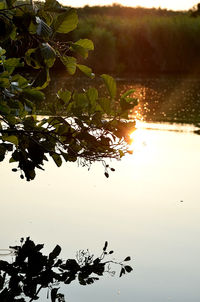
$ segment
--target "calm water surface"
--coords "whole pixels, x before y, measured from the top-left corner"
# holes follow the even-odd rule
[[[49,252],[57,243],[63,247],[62,254],[63,258],[75,256],[77,250],[89,248],[93,252],[98,255],[107,239],[111,249],[114,249],[116,260],[123,260],[125,256],[130,255],[132,259],[133,272],[122,278],[107,276],[92,286],[82,287],[75,284],[68,286],[65,291],[68,302],[166,302],[170,301],[179,302],[200,302],[199,282],[200,278],[200,243],[199,239],[200,231],[200,188],[199,184],[200,158],[200,137],[193,133],[193,127],[161,124],[140,124],[133,135],[133,155],[126,156],[122,161],[108,163],[117,170],[107,180],[103,174],[104,170],[101,164],[94,164],[89,172],[84,168],[77,167],[76,164],[65,164],[59,169],[50,161],[46,166],[46,172],[39,171],[35,181],[28,183],[22,180],[10,170],[14,165],[1,163],[1,195],[0,214],[1,243],[0,248],[5,249],[10,245],[18,244],[21,237],[31,236],[33,240],[39,243],[45,243],[45,251]],[[40,301],[46,301],[46,291],[44,296]]]

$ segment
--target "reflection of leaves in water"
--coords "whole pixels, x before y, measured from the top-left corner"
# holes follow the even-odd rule
[[[199,121],[200,117],[200,82],[198,78],[188,78],[172,76],[165,76],[161,77],[154,77],[150,78],[144,77],[138,78],[134,78],[130,80],[124,79],[118,81],[118,90],[122,92],[130,89],[134,89],[134,97],[139,99],[139,105],[133,110],[133,114],[137,113],[137,117],[142,118],[146,121],[167,122],[172,122],[195,123]],[[48,92],[52,95],[54,90],[59,89],[61,85],[68,87],[74,87],[80,90],[84,87],[85,88],[90,85],[89,81],[82,78],[74,79],[67,79],[61,76],[61,78],[54,81],[54,88]],[[97,79],[93,81],[93,85],[101,89],[101,82]]]
[[[58,283],[69,284],[76,279],[80,285],[89,285],[98,280],[100,276],[107,272],[112,276],[115,272],[111,268],[111,264],[118,265],[121,267],[120,278],[123,274],[132,272],[132,268],[124,263],[132,259],[128,256],[123,260],[125,261],[117,262],[109,258],[113,251],[108,251],[108,242],[106,241],[100,256],[96,258],[88,251],[80,250],[77,254],[75,259],[57,259],[61,252],[61,248],[58,244],[48,256],[42,254],[43,244],[35,244],[29,237],[25,241],[21,239],[21,246],[9,247],[16,252],[13,264],[0,259],[0,301],[7,302],[26,302],[25,298],[30,298],[29,302],[39,299],[39,293],[42,288],[48,288],[51,292],[51,302],[64,301],[64,295],[59,292]]]

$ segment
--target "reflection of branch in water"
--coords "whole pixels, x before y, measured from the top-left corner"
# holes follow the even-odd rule
[[[3,256],[10,256],[15,255],[15,250],[13,249],[0,249],[0,257]]]

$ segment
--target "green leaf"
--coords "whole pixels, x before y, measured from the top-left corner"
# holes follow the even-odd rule
[[[10,108],[7,103],[8,102],[2,101],[0,103],[0,114],[5,114],[6,115],[10,113]]]
[[[79,40],[73,44],[78,45],[89,51],[90,50],[94,50],[94,45],[92,41],[88,39],[81,39]]]
[[[47,43],[42,43],[42,44],[41,48],[40,46],[41,54],[47,67],[51,68],[54,64],[56,58],[56,54],[54,49]]]
[[[28,28],[29,33],[33,35],[34,34],[36,34],[37,28],[37,24],[34,24],[36,23],[31,20],[30,24]]]
[[[106,114],[110,114],[111,110],[111,100],[106,98],[99,98],[98,101],[98,103],[102,109],[102,111],[106,113]]]
[[[8,8],[11,8],[14,3],[17,1],[15,0],[6,0],[6,1]]]
[[[138,106],[138,99],[134,98],[121,98],[120,101],[120,105],[122,110],[128,110],[133,109],[137,104]]]
[[[135,89],[131,89],[127,91],[123,94],[122,93],[121,99],[124,98],[125,98],[135,92]]]
[[[79,113],[81,113],[80,109],[82,109],[88,105],[88,99],[85,93],[79,93],[75,92],[73,95],[74,104],[76,107],[77,108],[78,108]]]
[[[79,54],[84,58],[87,58],[88,56],[88,51],[82,47],[78,45],[74,44],[76,43],[71,43],[70,50],[75,52]]]
[[[10,39],[14,41],[17,40],[17,29],[14,25],[10,34]]]
[[[25,55],[25,60],[27,64],[28,65],[34,68],[35,69],[40,69],[42,67],[41,60],[41,56],[40,49],[38,48],[32,48],[28,50]]]
[[[3,9],[7,8],[6,7],[6,2],[4,0],[0,0],[0,10]]]
[[[38,90],[39,90],[43,89],[47,87],[50,81],[49,69],[48,68],[46,69],[42,69],[39,74],[37,78],[35,80],[32,86],[36,88]]]
[[[51,154],[50,154],[57,166],[60,167],[62,165],[62,161],[61,156],[55,153]]]
[[[58,11],[63,10],[63,9],[61,5],[58,1],[54,0],[46,0],[45,3],[44,8],[46,12],[46,10],[50,11],[54,12],[54,13]]]
[[[4,88],[8,88],[10,86],[9,75],[7,71],[6,71],[2,73],[0,73],[0,87]]]
[[[58,16],[56,20],[53,25],[54,31],[58,33],[67,33],[73,30],[77,27],[78,21],[78,17],[76,12],[74,9],[70,9],[70,10],[66,12],[59,15]]]
[[[6,50],[1,47],[0,48],[0,56],[4,55],[6,52]]]
[[[17,146],[18,144],[18,138],[17,137],[13,135],[7,136],[8,135],[3,135],[2,138],[3,141],[8,141],[12,143]]]
[[[116,83],[114,79],[112,79],[114,78],[106,74],[102,74],[101,77],[103,80],[106,86],[111,98],[115,98],[116,96]]]
[[[27,88],[28,89],[24,89],[22,93],[23,96],[32,102],[39,102],[43,101],[45,97],[44,93],[35,89]]]
[[[78,53],[84,57],[85,58],[89,57],[88,56],[88,51],[90,50],[94,50],[94,45],[92,41],[87,39],[80,39],[80,40],[76,42],[71,44],[71,50],[72,50]]]
[[[19,87],[20,88],[24,88],[28,86],[29,84],[28,80],[22,76],[18,74],[14,75],[12,78],[12,80],[11,85],[13,82],[17,82]]]
[[[91,78],[94,78],[95,76],[93,72],[92,74],[92,69],[87,66],[80,64],[75,65],[78,67],[80,71],[81,71],[86,75]]]
[[[5,60],[3,64],[5,69],[10,73],[8,74],[12,74],[16,67],[22,67],[23,65],[23,63],[20,63],[20,60],[22,59],[18,58],[9,58],[11,59],[7,59],[6,62]]]
[[[63,104],[66,104],[70,101],[71,97],[71,92],[68,90],[63,91],[62,89],[60,90],[59,90],[57,94],[60,99],[65,103]]]
[[[97,89],[93,88],[89,88],[87,91],[87,94],[86,92],[88,99],[91,101],[89,102],[95,103],[98,98],[98,93]]]
[[[76,66],[77,66],[76,62],[76,58],[69,56],[64,56],[60,58],[62,62],[65,66],[69,74],[72,75],[76,72]]]

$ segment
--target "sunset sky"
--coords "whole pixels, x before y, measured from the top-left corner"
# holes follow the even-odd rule
[[[114,2],[115,3],[119,3],[126,6],[132,6],[153,7],[158,7],[176,10],[187,10],[194,6],[194,5],[198,3],[198,0],[177,0],[127,0],[120,0],[116,1],[110,0],[73,0],[73,2],[68,1],[64,0],[61,0],[62,4],[69,5],[74,7],[78,7],[88,5],[92,6],[93,5],[110,5]]]

